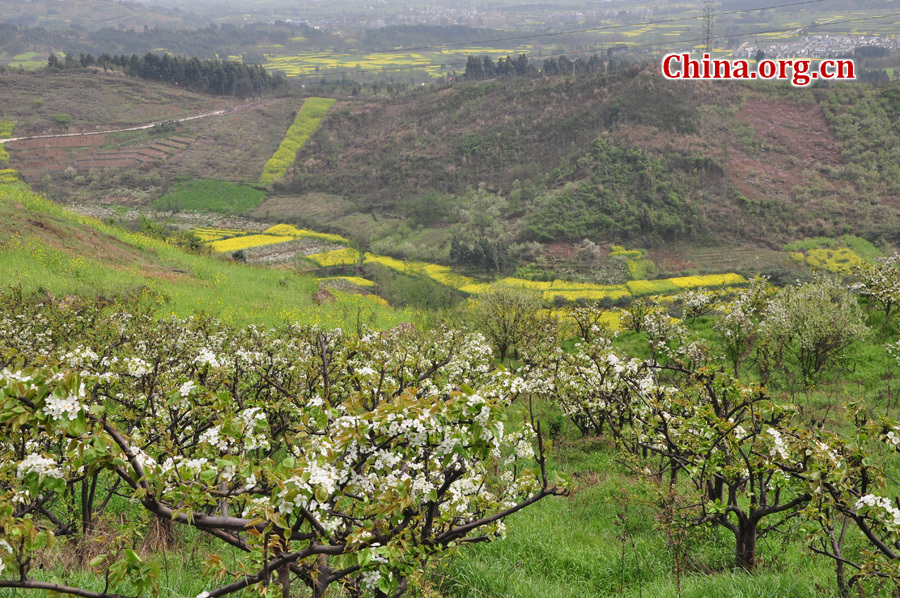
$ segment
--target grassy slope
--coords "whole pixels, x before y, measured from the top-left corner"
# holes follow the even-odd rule
[[[445,598],[579,598],[593,596],[672,597],[677,595],[673,553],[661,524],[649,485],[628,475],[618,462],[616,451],[595,440],[572,440],[560,443],[554,448],[559,465],[575,474],[580,489],[570,498],[549,499],[508,519],[508,537],[504,540],[464,550],[437,569],[436,584]],[[832,596],[833,574],[828,561],[811,558],[799,545],[799,535],[786,550],[778,537],[760,542],[761,568],[751,576],[731,569],[733,536],[716,531],[692,535],[682,548],[687,556],[681,594],[685,598],[764,596],[768,598]]]
[[[185,316],[200,310],[216,315],[227,322],[273,324],[285,321],[298,321],[331,327],[355,325],[358,313],[362,322],[382,327],[389,327],[412,318],[415,314],[394,312],[358,295],[341,295],[337,303],[317,306],[310,297],[317,289],[316,280],[287,271],[258,268],[185,253],[162,242],[109,227],[99,222],[75,216],[19,184],[0,185],[0,277],[6,284],[19,284],[28,292],[45,291],[59,297],[69,294],[101,295],[112,298],[123,293],[150,292],[161,300],[160,312]]]

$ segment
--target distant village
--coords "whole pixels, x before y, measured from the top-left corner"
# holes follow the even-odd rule
[[[635,9],[625,10],[607,9],[556,11],[515,12],[492,10],[479,10],[475,8],[457,8],[434,5],[420,9],[410,9],[389,17],[368,20],[365,25],[371,28],[378,28],[390,25],[456,25],[490,27],[527,26],[531,27],[556,23],[581,23],[619,17],[636,19],[652,16],[653,9]]]
[[[432,5],[426,7],[408,8],[393,14],[374,17],[362,17],[350,10],[342,16],[329,19],[312,20],[305,18],[294,20],[319,28],[330,28],[352,26],[362,26],[368,28],[381,28],[398,25],[419,25],[521,28],[536,28],[567,23],[574,24],[598,23],[610,19],[623,19],[635,21],[653,16],[654,12],[653,8],[618,9],[548,10],[544,4],[531,10],[509,11],[479,9],[470,7],[460,7]]]
[[[806,57],[813,58],[832,58],[840,56],[852,55],[855,48],[868,46],[884,48],[893,51],[900,50],[900,40],[895,37],[824,35],[804,36],[800,41],[780,43],[763,44],[748,42],[744,43],[732,52],[732,56],[736,58],[754,58],[761,48],[767,57],[772,59]]]

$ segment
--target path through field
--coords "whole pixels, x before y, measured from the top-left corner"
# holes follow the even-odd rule
[[[183,118],[157,122],[139,126],[109,130],[76,133],[30,136],[6,138],[0,139],[0,144],[19,141],[38,139],[90,136],[149,129],[165,122],[184,122],[240,111],[256,105],[260,102],[253,103],[231,107],[225,110],[221,110]]]

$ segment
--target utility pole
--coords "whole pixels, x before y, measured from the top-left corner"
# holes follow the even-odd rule
[[[703,22],[703,38],[705,43],[706,53],[711,55],[711,42],[712,32],[713,10],[713,2],[709,0],[705,0],[703,7],[703,12],[702,16]]]

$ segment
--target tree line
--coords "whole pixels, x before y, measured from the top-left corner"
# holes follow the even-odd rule
[[[516,59],[510,56],[499,58],[496,63],[488,55],[476,56],[469,54],[463,76],[467,80],[482,80],[495,78],[522,77],[554,76],[570,74],[575,75],[584,75],[611,70],[615,70],[621,66],[621,60],[617,61],[613,60],[612,50],[609,49],[605,60],[595,54],[586,59],[580,55],[573,60],[565,56],[561,56],[557,58],[535,59],[530,59],[524,54],[520,54]]]
[[[98,57],[83,53],[77,58],[68,53],[62,60],[55,54],[49,55],[48,68],[55,70],[63,70],[96,67],[111,70],[118,70],[135,77],[172,84],[197,92],[220,95],[253,96],[285,89],[288,85],[284,76],[279,73],[270,75],[262,66],[247,65],[234,61],[206,60],[148,53],[141,57],[137,55],[112,55],[105,53]]]

